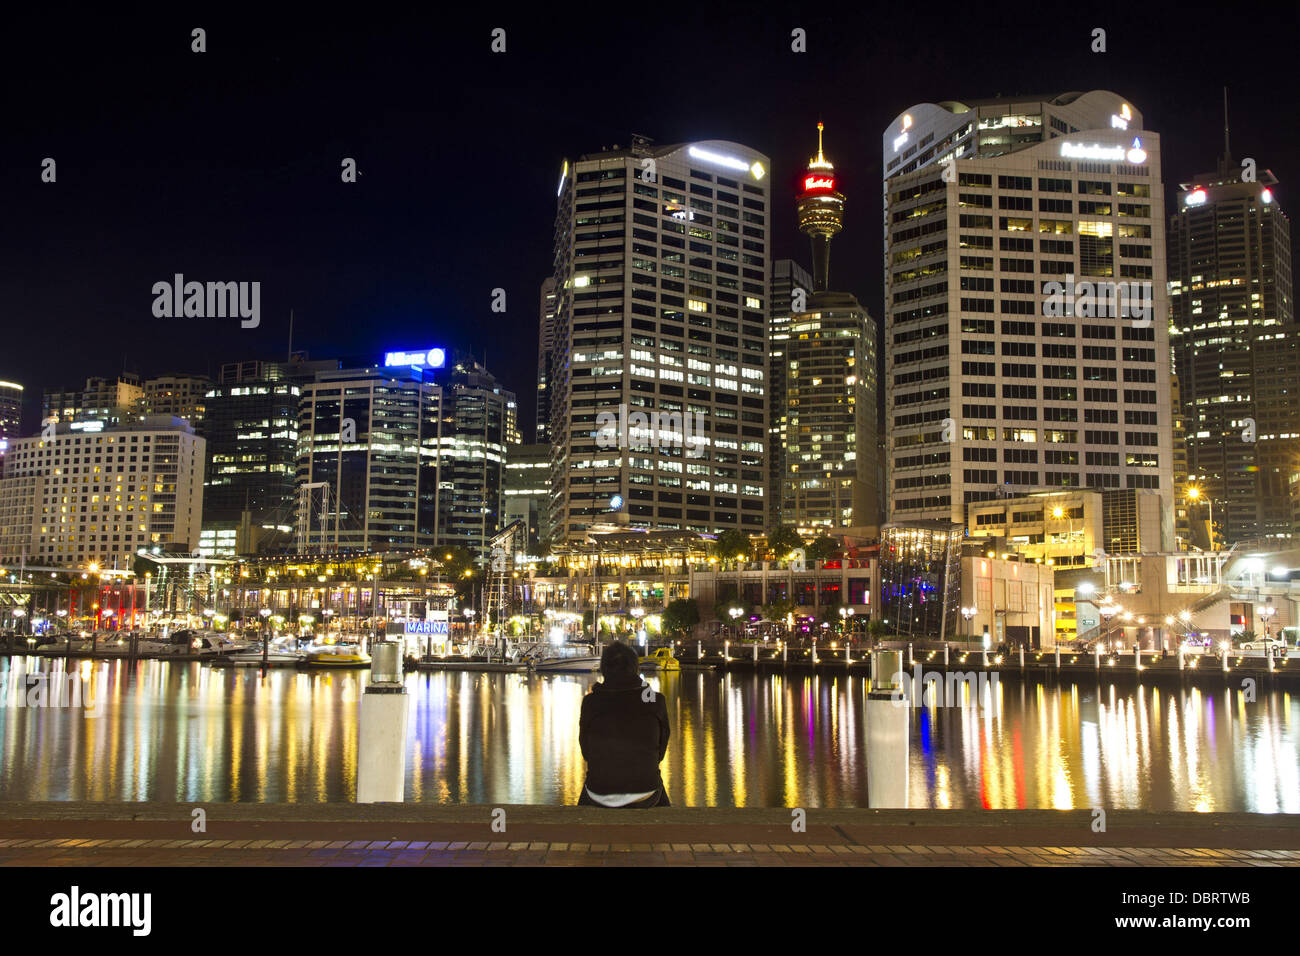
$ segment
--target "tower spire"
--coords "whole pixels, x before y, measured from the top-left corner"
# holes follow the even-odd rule
[[[803,190],[796,199],[799,230],[809,237],[812,245],[814,292],[825,292],[828,287],[829,257],[830,240],[842,229],[845,197],[835,190],[834,166],[824,157],[823,142],[824,123],[818,121],[818,151],[816,156],[810,159],[803,180]]]

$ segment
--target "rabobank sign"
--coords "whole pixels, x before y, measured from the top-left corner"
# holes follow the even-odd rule
[[[448,620],[410,620],[405,623],[405,635],[421,635],[448,636]]]

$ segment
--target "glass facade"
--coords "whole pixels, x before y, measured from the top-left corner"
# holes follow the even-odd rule
[[[958,612],[961,593],[960,564],[963,530],[960,525],[939,521],[920,521],[885,525],[882,529],[880,556],[881,618],[890,629],[900,635],[922,639],[956,639],[958,635]]]

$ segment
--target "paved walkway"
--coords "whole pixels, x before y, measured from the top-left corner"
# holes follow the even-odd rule
[[[1300,817],[1235,814],[1157,814],[1117,811],[1108,815],[1106,833],[1094,833],[1089,811],[1050,812],[811,810],[804,832],[792,833],[787,810],[683,809],[630,812],[570,808],[402,805],[212,805],[204,807],[206,832],[193,832],[193,808],[183,804],[59,804],[0,805],[0,866],[510,866],[514,865],[669,866],[1300,866]],[[493,811],[504,811],[506,833],[492,832]]]

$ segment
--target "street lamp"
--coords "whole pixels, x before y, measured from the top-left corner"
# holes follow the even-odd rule
[[[960,610],[963,617],[967,623],[967,652],[969,653],[970,649],[969,645],[973,636],[971,632],[971,622],[978,612],[976,606],[963,606]]]
[[[737,621],[740,615],[743,614],[743,609],[733,606],[727,611],[732,620],[733,632],[736,639],[739,640],[739,635],[737,625]]]
[[[1107,653],[1110,653],[1110,638],[1109,623],[1112,617],[1121,611],[1120,607],[1112,603],[1107,599],[1106,603],[1101,604],[1098,609],[1105,623],[1104,640]]]
[[[1209,527],[1209,537],[1210,549],[1212,552],[1217,550],[1216,543],[1216,539],[1213,515],[1213,499],[1207,494],[1203,492],[1197,487],[1190,487],[1187,492],[1188,499],[1193,502],[1197,502],[1203,498],[1208,503]]]
[[[1272,603],[1272,597],[1266,597],[1264,605],[1259,608],[1258,614],[1264,626],[1264,638],[1266,646],[1270,636],[1270,621],[1276,613],[1277,608]]]
[[[636,631],[639,641],[644,648],[646,644],[646,632],[641,626],[641,619],[645,613],[644,607],[636,606],[629,610],[636,622]]]

